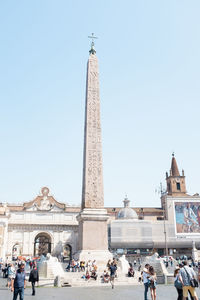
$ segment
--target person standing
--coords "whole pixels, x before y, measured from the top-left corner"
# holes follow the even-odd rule
[[[156,300],[156,283],[157,277],[155,272],[153,266],[150,266],[149,269],[149,273],[150,277],[149,278],[150,284],[151,296],[152,300]]]
[[[173,259],[171,257],[170,260],[171,267],[173,267]]]
[[[148,270],[150,266],[149,264],[146,264],[145,267],[142,272],[142,276],[144,285],[144,300],[148,300],[147,297],[149,285],[149,278],[148,280],[149,276],[149,270]]]
[[[179,276],[180,268],[176,268],[178,269],[175,269],[174,274],[175,279],[174,281],[174,285],[177,291],[178,295],[178,296],[177,300],[182,300],[183,298],[183,289],[182,284],[179,278],[180,274]]]
[[[180,280],[182,284],[183,288],[183,300],[187,300],[186,299],[188,296],[188,291],[192,292],[191,293],[191,296],[196,300],[198,300],[197,293],[196,295],[195,287],[192,287],[191,284],[191,279],[195,278],[196,275],[193,269],[188,266],[187,265],[187,261],[185,261],[183,262],[183,266],[180,270]]]
[[[26,288],[25,273],[24,269],[25,265],[25,263],[23,261],[18,264],[19,267],[17,271],[16,270],[15,278],[12,279],[11,284],[11,290],[13,293],[13,300],[17,300],[18,295],[19,293],[20,300],[24,300],[24,289]]]
[[[8,290],[10,288],[12,279],[16,278],[15,277],[15,269],[12,263],[10,265],[9,263],[8,270],[8,278],[7,282]]]
[[[114,288],[114,283],[117,267],[118,266],[116,266],[114,261],[113,261],[110,266],[110,280],[112,288],[113,290]]]
[[[35,282],[39,282],[39,276],[37,268],[35,263],[34,262],[33,267],[30,273],[29,278],[29,282],[31,282],[32,286],[32,295],[35,296]]]

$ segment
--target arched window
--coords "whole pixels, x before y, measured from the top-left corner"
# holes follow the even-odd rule
[[[63,259],[64,261],[68,261],[72,259],[72,249],[71,245],[67,244],[63,247]]]
[[[34,246],[34,254],[35,256],[39,256],[44,255],[45,257],[47,253],[51,253],[51,237],[46,233],[40,233],[35,237]]]

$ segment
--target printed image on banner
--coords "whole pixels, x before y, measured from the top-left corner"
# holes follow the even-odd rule
[[[199,233],[200,235],[200,202],[175,202],[175,212],[176,226],[176,230],[177,234],[195,234]]]

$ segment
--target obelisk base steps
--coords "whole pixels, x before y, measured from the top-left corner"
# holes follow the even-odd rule
[[[113,258],[113,257],[112,253],[107,250],[81,250],[75,254],[75,259],[86,262],[86,265],[89,260],[93,261],[96,260],[98,274],[100,272],[104,273],[103,272],[106,268],[108,260],[112,260]]]

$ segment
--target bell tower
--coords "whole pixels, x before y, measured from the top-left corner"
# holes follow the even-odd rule
[[[187,196],[186,192],[186,188],[185,179],[184,170],[182,170],[182,175],[180,175],[177,163],[173,152],[172,156],[171,167],[170,171],[170,175],[169,176],[167,171],[166,173],[167,191],[167,193],[168,195],[176,197],[177,196]]]

